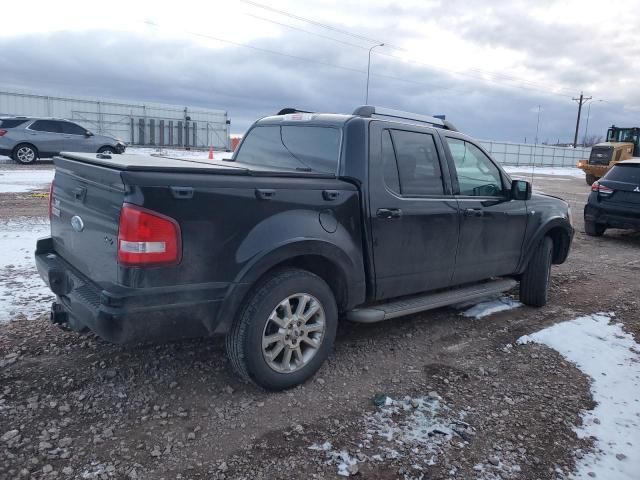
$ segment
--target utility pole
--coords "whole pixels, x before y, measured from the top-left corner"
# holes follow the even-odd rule
[[[582,91],[579,98],[574,98],[571,100],[578,102],[578,112],[577,116],[575,132],[573,144],[574,148],[576,148],[577,144],[581,111],[583,104],[592,99],[592,97],[584,97],[583,93]]]
[[[365,105],[368,105],[369,85],[370,70],[371,64],[371,54],[373,49],[377,47],[381,47],[385,45],[384,43],[380,43],[380,44],[375,45],[370,48],[368,54],[368,60],[367,75],[366,88],[365,101]]]

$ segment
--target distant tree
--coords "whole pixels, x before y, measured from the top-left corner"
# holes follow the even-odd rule
[[[602,142],[603,138],[601,135],[593,134],[595,135],[590,135],[585,138],[584,142],[584,146],[589,147],[590,147],[598,143]]]

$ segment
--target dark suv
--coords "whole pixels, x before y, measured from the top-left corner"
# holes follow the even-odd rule
[[[591,236],[602,236],[607,228],[640,229],[640,159],[633,159],[616,163],[602,178],[592,184],[591,191],[584,212],[585,232]]]
[[[204,161],[126,155],[65,154],[54,159],[56,170],[51,196],[51,236],[37,242],[36,261],[40,273],[57,297],[50,318],[77,330],[88,328],[114,343],[224,334],[231,362],[241,375],[268,389],[284,389],[301,383],[319,368],[332,348],[339,317],[368,324],[460,302],[475,300],[520,286],[520,298],[526,305],[543,306],[548,300],[551,266],[567,259],[573,234],[568,203],[555,197],[532,193],[529,182],[513,179],[473,140],[442,119],[364,105],[350,115],[306,113],[288,109],[253,124],[230,161]]]
[[[78,124],[67,120],[47,118],[17,117],[0,117],[0,155],[10,156],[14,161],[24,164],[31,164],[39,158],[53,157],[63,151],[111,153],[124,153],[126,146],[122,140],[106,135],[96,135]]]

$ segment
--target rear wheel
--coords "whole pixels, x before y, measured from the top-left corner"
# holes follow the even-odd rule
[[[33,145],[27,144],[20,144],[15,147],[12,155],[12,159],[18,163],[23,164],[30,164],[35,163],[38,158],[38,154],[37,150]]]
[[[315,373],[326,359],[334,342],[338,317],[337,306],[331,289],[321,278],[310,272],[297,269],[287,269],[277,272],[260,285],[249,299],[226,337],[227,352],[234,368],[241,376],[268,390],[282,390],[301,384]]]
[[[592,174],[588,174],[587,172],[586,177],[586,182],[590,187],[595,181],[599,180],[597,179],[599,178]]]
[[[550,237],[545,237],[539,244],[530,261],[520,281],[520,298],[521,302],[527,305],[538,307],[545,306],[548,300],[548,295],[553,247],[553,243]]]
[[[590,221],[585,221],[585,233],[589,236],[593,236],[598,237],[603,235],[606,230],[606,225],[600,224]]]

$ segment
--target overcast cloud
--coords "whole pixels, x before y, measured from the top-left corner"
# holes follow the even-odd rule
[[[550,1],[506,2],[496,0],[472,1],[283,1],[269,1],[270,6],[388,43],[374,50],[369,103],[430,114],[444,114],[464,131],[479,138],[521,141],[535,136],[537,105],[543,106],[540,140],[572,140],[577,105],[570,99],[582,90],[603,102],[592,103],[588,132],[603,133],[609,124],[640,125],[640,73],[639,10],[635,1],[585,2]],[[233,133],[242,133],[252,121],[288,105],[316,111],[349,112],[364,102],[368,48],[371,43],[239,2],[186,2],[135,4],[114,2],[95,9],[85,2],[58,2],[22,5],[14,1],[3,7],[3,19],[10,27],[0,32],[0,86],[40,92],[95,96],[224,109],[230,113]],[[203,37],[198,33],[264,49],[256,50]],[[312,35],[277,23],[317,33]],[[266,49],[293,57],[270,53]]]

